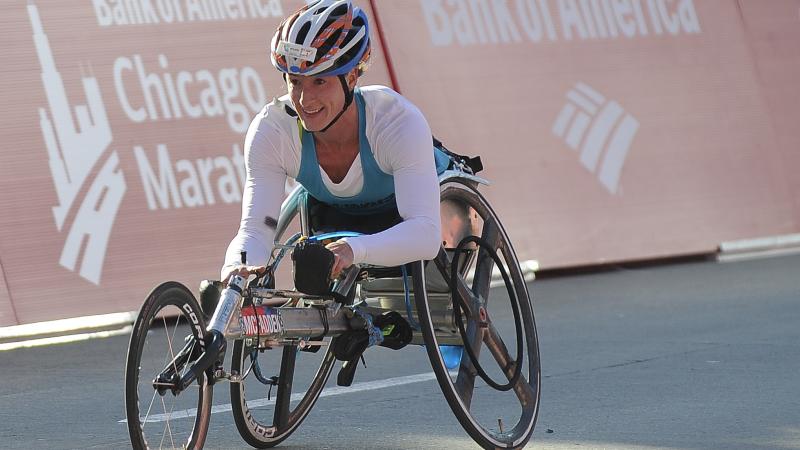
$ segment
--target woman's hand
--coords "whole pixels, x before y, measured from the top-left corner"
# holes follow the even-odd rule
[[[354,255],[350,246],[343,239],[329,244],[325,247],[334,254],[335,258],[334,265],[331,272],[331,279],[336,279],[341,273],[341,271],[349,267],[353,264]]]
[[[266,270],[266,266],[255,266],[241,265],[242,264],[225,267],[222,271],[222,279],[223,285],[226,285],[230,278],[235,275],[239,275],[241,277],[246,280],[251,274],[262,275]]]

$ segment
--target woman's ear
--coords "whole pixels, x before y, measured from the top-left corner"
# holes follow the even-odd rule
[[[358,70],[359,69],[355,68],[354,69],[347,73],[347,80],[349,88],[352,90],[354,89],[357,83],[358,79]]]

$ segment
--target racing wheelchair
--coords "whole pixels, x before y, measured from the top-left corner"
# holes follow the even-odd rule
[[[399,349],[409,344],[424,346],[437,381],[448,404],[465,431],[483,448],[522,448],[534,432],[539,407],[541,378],[538,343],[532,304],[523,273],[505,229],[477,187],[489,183],[476,175],[475,160],[450,153],[452,166],[439,176],[443,237],[439,254],[431,261],[418,261],[398,267],[352,266],[322,290],[306,282],[291,289],[276,289],[275,278],[284,257],[291,253],[295,268],[303,262],[298,250],[359,233],[355,230],[318,231],[315,221],[313,199],[299,186],[284,200],[276,229],[275,245],[264,274],[248,281],[235,275],[226,286],[214,281],[203,281],[199,302],[188,288],[177,282],[164,282],[147,296],[134,325],[127,355],[125,393],[127,423],[133,448],[202,448],[206,440],[212,413],[231,410],[242,438],[256,449],[277,446],[297,429],[321,395],[338,360],[342,363],[334,390],[348,387],[365,349],[375,345]],[[212,406],[213,387],[224,380],[230,384],[230,405]],[[298,218],[300,232],[286,238]]]

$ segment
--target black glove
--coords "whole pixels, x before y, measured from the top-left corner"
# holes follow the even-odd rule
[[[296,289],[303,293],[311,295],[325,295],[330,293],[331,273],[335,260],[335,255],[322,244],[318,242],[305,240],[298,243],[295,247],[292,254],[294,283]]]

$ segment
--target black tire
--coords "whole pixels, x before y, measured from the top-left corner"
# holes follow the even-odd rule
[[[160,384],[165,390],[161,396],[154,385],[156,377],[168,370],[181,376],[202,350],[203,335],[206,325],[199,304],[187,288],[176,282],[166,282],[155,288],[146,299],[135,322],[128,350],[125,381],[126,418],[133,449],[162,448],[176,448],[199,449],[203,447],[207,434],[210,419],[212,400],[212,387],[204,375],[199,376],[195,382],[177,395],[173,395],[164,382]],[[186,351],[186,363],[175,362],[182,349]]]
[[[257,448],[268,448],[276,446],[291,435],[309,414],[325,385],[336,361],[331,350],[330,339],[328,339],[329,345],[321,348],[315,353],[297,351],[297,346],[286,346],[281,349],[265,350],[257,353],[258,362],[264,377],[268,378],[274,375],[278,376],[278,384],[271,388],[262,384],[250,370],[252,364],[250,359],[251,349],[243,339],[234,342],[231,366],[232,373],[249,374],[239,383],[231,383],[231,400],[233,416],[238,430],[243,439],[250,445]],[[293,391],[296,396],[302,394],[302,398],[292,406],[292,397]],[[312,372],[315,365],[318,370]]]
[[[463,352],[456,375],[449,372],[439,348],[441,336],[449,331],[434,329],[425,291],[425,276],[422,263],[414,263],[413,268],[414,292],[424,293],[415,297],[423,336],[429,358],[441,389],[449,405],[463,428],[483,448],[522,448],[533,434],[538,414],[541,380],[538,342],[532,305],[523,274],[509,239],[498,218],[483,196],[472,185],[460,180],[449,180],[441,185],[441,198],[467,206],[481,224],[481,238],[490,244],[502,263],[507,274],[505,281],[506,290],[496,289],[490,292],[491,272],[495,264],[490,253],[480,247],[476,248],[475,274],[471,286],[465,275],[466,269],[455,278],[461,287],[454,296],[457,303],[461,297],[470,310],[464,313],[461,320],[468,342],[472,345],[473,355]],[[444,278],[450,280],[450,257],[442,248],[434,263]],[[502,332],[507,331],[509,322],[513,339],[503,339]],[[509,317],[502,304],[510,304],[513,317]],[[483,370],[486,379],[475,373]],[[508,302],[502,300],[504,292],[509,298]],[[522,355],[522,363],[516,361],[517,355]],[[486,314],[481,321],[481,306]],[[473,357],[477,358],[478,365],[473,364]]]

